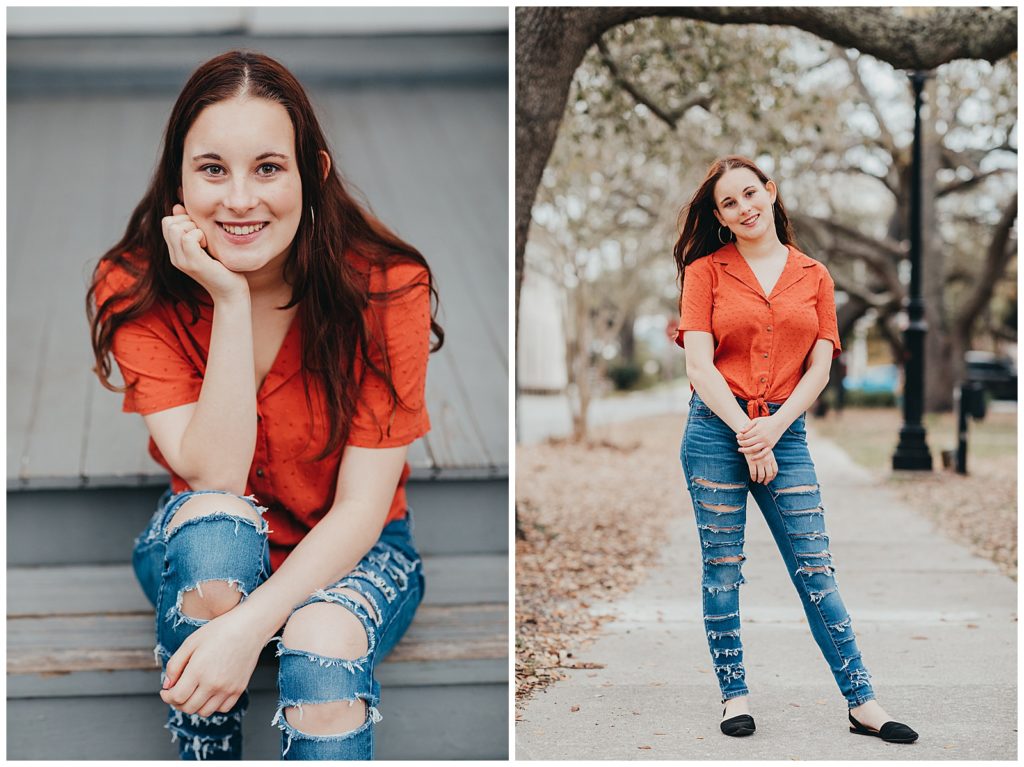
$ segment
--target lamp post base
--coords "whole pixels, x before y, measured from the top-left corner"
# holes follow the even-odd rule
[[[900,433],[900,439],[892,460],[892,469],[897,470],[918,470],[931,471],[933,467],[931,454],[925,440],[926,431],[922,425],[904,425]]]

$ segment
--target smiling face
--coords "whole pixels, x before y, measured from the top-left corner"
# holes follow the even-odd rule
[[[764,185],[755,173],[747,168],[741,167],[728,170],[719,178],[714,188],[715,215],[720,225],[728,227],[735,235],[737,239],[754,240],[775,231],[774,217],[772,207],[777,195],[775,184],[770,180]]]
[[[294,129],[288,113],[281,104],[264,99],[240,97],[218,102],[207,107],[199,114],[186,136],[184,144],[180,196],[189,216],[206,235],[208,252],[232,271],[249,273],[265,270],[273,271],[281,268],[293,242],[302,214],[302,186],[295,151]]]

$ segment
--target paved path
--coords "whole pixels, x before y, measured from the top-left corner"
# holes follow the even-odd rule
[[[691,393],[687,379],[683,378],[653,389],[617,394],[592,400],[588,413],[588,422],[593,426],[632,420],[654,415],[674,414],[686,414]],[[568,398],[563,394],[541,395],[523,395],[519,396],[517,407],[517,443],[526,445],[538,443],[550,437],[564,437],[572,434],[572,416]]]
[[[940,535],[927,520],[902,505],[834,444],[812,436],[811,445],[820,480],[838,579],[880,701],[893,716],[912,725],[922,736],[915,745],[901,746],[847,733],[846,705],[810,634],[797,597],[758,507],[750,500],[742,604],[747,679],[758,731],[750,738],[727,738],[717,729],[722,708],[701,621],[699,552],[689,499],[680,481],[680,513],[666,533],[667,544],[660,562],[636,590],[610,607],[618,620],[606,625],[599,639],[576,653],[579,660],[606,664],[602,670],[577,670],[529,702],[517,727],[517,759],[950,759],[1017,759],[1017,585],[994,566]]]

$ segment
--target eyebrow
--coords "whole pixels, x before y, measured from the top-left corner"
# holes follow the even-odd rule
[[[260,161],[272,157],[280,158],[284,160],[289,160],[288,156],[278,152],[269,151],[261,154],[255,158],[256,161]],[[197,155],[192,158],[193,162],[203,159],[211,159],[217,161],[223,161],[223,158],[219,155],[215,153],[205,153],[203,154]]]
[[[720,204],[725,202],[726,201],[732,199],[731,197],[727,196],[720,199]],[[750,185],[742,190],[745,192],[750,189],[755,189],[754,185]]]

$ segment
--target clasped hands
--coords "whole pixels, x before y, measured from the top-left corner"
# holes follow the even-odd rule
[[[750,419],[736,435],[739,446],[739,452],[743,453],[747,461],[751,479],[759,483],[768,484],[778,474],[778,466],[773,453],[773,449],[787,427],[774,415],[769,416]]]
[[[263,647],[266,643],[259,627],[244,610],[237,608],[207,622],[185,639],[166,665],[164,687],[159,694],[164,702],[187,714],[198,714],[206,718],[217,712],[226,712],[230,710],[247,687]]]

